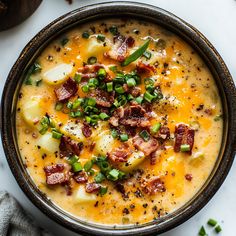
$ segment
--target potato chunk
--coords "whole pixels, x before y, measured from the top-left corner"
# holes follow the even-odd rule
[[[85,187],[81,185],[81,187],[80,185],[76,194],[75,198],[77,202],[78,203],[91,202],[95,202],[97,199],[96,194],[91,193],[87,193],[85,190]]]
[[[37,145],[41,147],[40,150],[41,150],[48,153],[54,153],[59,150],[59,146],[60,142],[58,139],[54,139],[52,136],[52,133],[48,132],[46,133],[39,138],[38,141]]]
[[[111,136],[109,132],[103,131],[105,132],[100,133],[97,138],[96,140],[96,144],[95,149],[96,150],[98,154],[105,155],[110,151],[111,151],[113,146],[114,140],[112,136]]]

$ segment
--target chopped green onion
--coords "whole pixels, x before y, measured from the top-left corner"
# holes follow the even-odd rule
[[[117,35],[118,34],[118,30],[117,26],[113,25],[114,26],[109,27],[109,31],[114,35]]]
[[[218,121],[222,119],[223,115],[221,113],[220,115],[216,115],[214,119],[214,121]]]
[[[82,112],[80,111],[76,111],[74,112],[70,112],[70,116],[73,118],[81,117],[82,116]]]
[[[46,125],[42,127],[39,131],[40,134],[42,135],[46,133],[48,129],[48,125]]]
[[[72,109],[73,103],[70,101],[68,101],[67,106],[68,109]]]
[[[148,141],[150,140],[150,135],[146,130],[142,130],[139,134],[139,135],[143,140],[147,142]]]
[[[109,119],[109,115],[107,115],[107,114],[103,112],[99,114],[100,119],[105,120]]]
[[[56,124],[55,126],[55,123],[52,118],[49,117],[48,119],[49,121],[49,126],[53,128],[55,128]]]
[[[83,98],[79,98],[75,100],[72,105],[72,109],[77,109],[83,102]]]
[[[140,96],[136,98],[135,101],[139,104],[141,104],[143,101],[143,97]]]
[[[81,81],[81,74],[77,73],[76,73],[74,77],[74,79],[78,85]]]
[[[201,236],[206,236],[207,235],[205,230],[204,226],[202,226],[199,231],[198,235]]]
[[[75,162],[72,164],[72,168],[73,172],[78,172],[83,170],[83,168],[80,162]]]
[[[100,183],[106,179],[104,175],[100,172],[94,177],[94,179],[96,183]]]
[[[117,130],[113,129],[111,130],[111,134],[114,139],[118,137],[118,133]]]
[[[115,91],[120,94],[126,93],[125,92],[125,91],[123,87],[124,86],[122,86],[118,84],[115,86]]]
[[[127,100],[130,101],[134,99],[134,97],[130,94],[127,95]]]
[[[156,96],[154,96],[147,91],[144,93],[144,98],[147,102],[151,103],[152,101],[155,97]]]
[[[24,83],[27,85],[32,85],[33,84],[31,76],[27,76]]]
[[[82,33],[82,38],[88,39],[90,35],[89,32],[86,31]]]
[[[91,65],[96,63],[97,62],[97,58],[93,56],[89,58],[88,57],[87,63]]]
[[[153,85],[149,84],[145,86],[146,90],[151,93],[154,91],[155,87]]]
[[[82,86],[82,91],[85,93],[89,92],[89,88],[88,84]]]
[[[86,116],[85,119],[87,123],[90,123],[91,122],[91,118],[88,116]]]
[[[113,82],[108,82],[107,84],[106,82],[107,92],[112,92],[113,90]]]
[[[95,172],[92,168],[88,173],[87,171],[88,175],[93,176]]]
[[[217,225],[217,221],[213,219],[209,219],[207,223],[208,225],[213,226],[213,227]]]
[[[134,78],[129,78],[127,81],[128,88],[129,87],[134,87],[136,84],[136,82]]]
[[[94,78],[90,78],[88,82],[88,86],[91,88],[94,88],[98,86],[99,84],[99,83],[98,79]]]
[[[93,164],[94,164],[92,160],[87,161],[84,165],[84,169],[87,173],[88,172],[92,169]]]
[[[43,80],[41,79],[36,81],[36,86],[39,87]]]
[[[97,36],[97,40],[100,41],[104,42],[105,40],[105,36],[101,34],[98,34]]]
[[[120,140],[123,142],[128,141],[128,137],[129,139],[128,134],[121,134],[120,136]]]
[[[55,110],[58,111],[62,110],[63,106],[64,106],[63,103],[62,103],[59,102],[55,104]]]
[[[216,233],[220,233],[222,230],[221,226],[219,225],[218,224],[215,228]]]
[[[99,192],[101,196],[105,195],[107,193],[108,189],[108,187],[104,187],[102,185]]]
[[[93,108],[96,104],[96,99],[92,98],[88,98],[86,102],[87,104],[87,106],[92,106]]]
[[[101,79],[105,78],[107,73],[106,74],[106,70],[104,68],[100,68],[97,73],[98,77]]]
[[[76,162],[78,161],[79,157],[76,155],[72,155],[74,156],[69,157],[67,160],[70,165],[71,165]]]
[[[146,85],[150,85],[148,84],[153,85],[154,85],[155,81],[151,78],[145,78],[144,82],[145,84]]]
[[[62,46],[64,46],[68,43],[69,39],[66,37],[64,38],[62,38],[60,42]]]
[[[147,49],[149,45],[150,41],[151,40],[147,40],[145,43],[134,52],[129,56],[126,58],[124,62],[123,61],[121,65],[123,66],[127,66],[128,65],[139,58],[139,57],[143,55],[143,54]]]
[[[49,125],[50,123],[49,118],[46,116],[45,116],[41,119],[40,124],[43,125]]]
[[[61,138],[63,134],[59,132],[55,131],[52,131],[52,137],[56,139],[60,139]]]
[[[159,99],[163,99],[163,95],[161,91],[156,89],[156,91],[155,89],[153,96],[154,94],[154,99],[161,100]]]
[[[190,151],[190,145],[188,144],[182,144],[180,147],[180,151],[182,152],[186,152]]]
[[[147,51],[146,50],[143,54],[143,55],[146,59],[150,59],[152,55],[151,52]]]
[[[25,84],[28,85],[32,85],[32,80],[31,75],[34,74],[35,74],[41,71],[42,69],[42,68],[39,63],[35,62],[29,69],[26,76]]]
[[[154,134],[158,132],[161,126],[161,125],[162,124],[158,123],[156,124],[152,126],[151,126],[150,130],[152,131],[150,132]]]
[[[107,178],[110,180],[114,181],[118,180],[119,176],[119,170],[115,169],[111,169],[113,170],[109,171]]]
[[[116,71],[117,73],[117,66],[110,66],[109,69],[110,70],[115,73]]]

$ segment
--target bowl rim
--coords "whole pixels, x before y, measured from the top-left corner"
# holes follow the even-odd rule
[[[195,214],[206,205],[220,187],[227,175],[233,162],[236,146],[236,120],[232,119],[236,116],[236,89],[232,78],[223,60],[219,54],[209,41],[197,30],[192,26],[171,13],[160,8],[148,4],[133,2],[121,1],[119,2],[108,2],[95,4],[79,8],[64,15],[55,20],[40,31],[26,46],[21,53],[9,74],[4,87],[1,104],[1,134],[4,151],[11,170],[16,180],[23,191],[34,204],[48,216],[64,226],[83,235],[154,235],[165,232],[177,226],[185,221]],[[224,111],[224,138],[221,150],[221,159],[215,168],[215,172],[211,174],[211,179],[205,183],[203,190],[198,194],[196,198],[193,198],[188,206],[180,208],[181,211],[176,215],[170,213],[171,218],[166,217],[163,221],[161,220],[156,224],[125,229],[112,229],[100,228],[85,224],[77,221],[71,217],[60,212],[58,208],[49,204],[46,197],[39,193],[29,180],[27,175],[20,162],[20,158],[17,151],[14,130],[15,118],[13,105],[16,101],[18,94],[14,91],[18,91],[22,81],[23,71],[26,71],[29,65],[39,52],[44,48],[47,43],[60,34],[76,25],[82,24],[84,22],[97,20],[100,16],[110,18],[117,16],[131,16],[148,21],[152,21],[161,26],[177,34],[195,48],[211,69],[216,81],[222,100]],[[9,120],[9,114],[12,116]]]

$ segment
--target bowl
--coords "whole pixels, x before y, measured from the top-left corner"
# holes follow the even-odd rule
[[[48,216],[60,224],[83,235],[94,235],[98,236],[117,235],[156,235],[171,229],[182,223],[198,212],[209,201],[219,188],[228,174],[233,161],[236,148],[236,114],[236,90],[231,76],[225,64],[219,54],[206,38],[196,29],[176,16],[162,9],[149,5],[131,2],[108,2],[82,7],[63,16],[54,21],[42,30],[26,45],[9,74],[3,91],[1,109],[2,114],[1,119],[3,147],[11,170],[19,185],[31,201],[43,212]],[[221,97],[223,108],[223,136],[220,151],[215,165],[208,179],[202,187],[190,201],[177,210],[163,217],[156,223],[152,222],[135,226],[127,226],[121,227],[103,226],[79,220],[65,212],[54,204],[35,186],[22,162],[17,145],[15,124],[16,106],[17,99],[24,75],[29,68],[30,64],[35,60],[43,49],[56,37],[76,25],[102,18],[117,17],[135,18],[156,23],[178,35],[194,48],[206,63],[213,75]]]

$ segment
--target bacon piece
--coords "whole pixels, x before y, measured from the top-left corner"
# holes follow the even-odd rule
[[[64,183],[68,181],[68,177],[64,171],[64,164],[55,164],[57,165],[48,166],[44,167],[44,169],[46,176],[46,182],[48,185],[52,185]]]
[[[136,67],[138,74],[141,74],[148,73],[148,74],[156,72],[155,71],[155,67],[149,64],[146,64],[142,62],[139,62],[137,66]]]
[[[193,177],[192,174],[186,174],[185,177],[186,180],[191,181]]]
[[[164,126],[162,126],[159,131],[158,133],[158,137],[164,140],[166,140],[170,138],[170,131],[168,127]]]
[[[77,70],[80,74],[81,72],[81,78],[84,79],[95,78],[97,76],[97,72],[100,68],[104,68],[104,65],[97,63],[96,64],[90,65],[86,65],[82,67],[81,67]]]
[[[69,78],[65,83],[58,88],[54,90],[55,93],[58,101],[63,102],[67,100],[71,97],[76,94],[78,88],[76,83],[73,79]]]
[[[151,137],[150,138],[147,142],[142,139],[139,135],[137,135],[133,138],[133,142],[134,146],[145,154],[145,156],[149,156],[150,154],[158,149],[159,145],[158,141],[155,138]]]
[[[190,145],[190,151],[186,152],[187,153],[190,155],[191,155],[194,142],[194,135],[195,133],[193,129],[191,129],[186,125],[184,124],[180,124],[175,127],[175,140],[174,151],[176,152],[180,152],[180,147],[182,144],[186,144]]]
[[[146,194],[153,195],[157,193],[158,192],[165,192],[166,190],[164,183],[160,178],[160,177],[156,177],[158,176],[152,178],[147,180],[148,179],[144,179],[141,185],[141,186],[143,189],[143,190]]]
[[[99,89],[96,89],[90,93],[90,96],[96,99],[97,106],[98,105],[102,107],[107,107],[107,108],[111,107],[114,101],[114,93],[109,93],[103,90]]]
[[[126,40],[126,42],[127,46],[131,48],[132,47],[133,47],[135,43],[135,39],[133,37],[129,36]]]
[[[92,130],[90,126],[86,123],[83,123],[82,131],[83,135],[87,138],[91,136],[92,132]]]
[[[61,138],[59,147],[60,151],[60,156],[62,157],[66,157],[74,155],[74,154],[79,155],[83,147],[83,143],[81,142],[79,143],[75,141],[70,138],[63,135]]]
[[[109,153],[108,154],[108,158],[114,162],[126,162],[127,160],[127,158],[129,155],[130,154],[129,151],[128,152],[126,148],[119,147],[121,148],[117,148],[113,151]]]
[[[102,186],[94,182],[90,183],[87,183],[85,187],[85,189],[87,193],[91,193],[98,192],[100,189],[101,187]]]
[[[76,182],[80,184],[81,183],[86,183],[88,181],[88,177],[86,173],[83,171],[82,171],[75,173],[73,176],[73,178]]]
[[[141,93],[141,88],[137,87],[132,87],[131,89],[130,87],[129,93],[134,97],[138,97]]]

